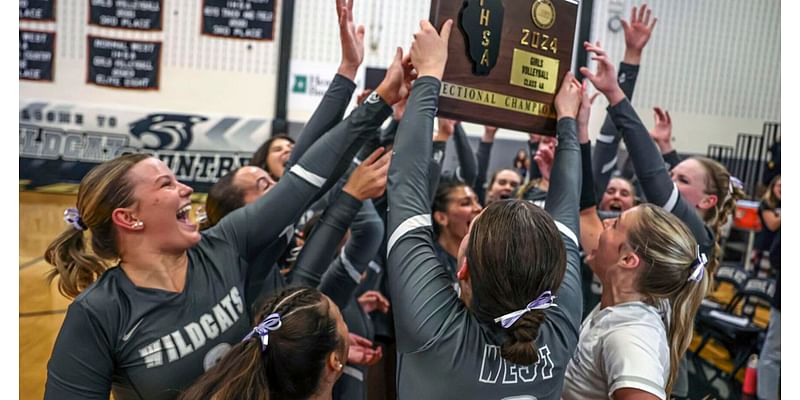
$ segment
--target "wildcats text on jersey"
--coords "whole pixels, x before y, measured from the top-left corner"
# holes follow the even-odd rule
[[[244,312],[244,306],[238,288],[234,286],[227,295],[211,308],[210,312],[205,313],[196,321],[190,322],[182,328],[165,335],[140,349],[139,352],[147,368],[158,367],[164,365],[165,361],[171,363],[182,358],[204,346],[208,340],[213,340],[232,326]]]

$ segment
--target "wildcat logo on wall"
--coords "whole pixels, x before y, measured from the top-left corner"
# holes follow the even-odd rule
[[[96,164],[130,152],[145,152],[162,159],[175,173],[178,179],[190,184],[198,191],[206,191],[217,179],[233,169],[247,164],[254,150],[269,137],[269,126],[266,119],[162,112],[144,112],[127,109],[111,109],[80,105],[30,101],[21,101],[19,133],[20,180],[30,181],[30,186],[40,186],[58,183],[76,183]]]

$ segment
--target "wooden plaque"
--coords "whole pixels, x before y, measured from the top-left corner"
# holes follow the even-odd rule
[[[564,76],[571,68],[574,38],[578,11],[577,0],[432,0],[430,20],[438,28],[448,19],[453,19],[454,25],[448,44],[448,59],[443,76],[439,102],[438,114],[445,117],[531,133],[555,136],[556,116],[553,102]]]

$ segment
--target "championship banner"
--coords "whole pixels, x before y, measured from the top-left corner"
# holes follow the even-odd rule
[[[270,127],[267,119],[164,111],[144,111],[99,107],[90,105],[58,103],[22,99],[20,103],[19,144],[20,178],[30,188],[67,183],[78,183],[91,167],[125,153],[149,153],[163,160],[176,175],[177,179],[191,186],[198,192],[207,192],[211,185],[231,170],[248,164],[253,152],[269,137]]]

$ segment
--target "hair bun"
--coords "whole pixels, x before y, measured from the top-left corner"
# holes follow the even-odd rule
[[[519,365],[529,365],[538,362],[538,355],[535,343],[540,325],[545,320],[545,314],[543,310],[534,310],[525,314],[510,327],[507,331],[508,337],[501,347],[501,353],[502,357],[509,361]]]

